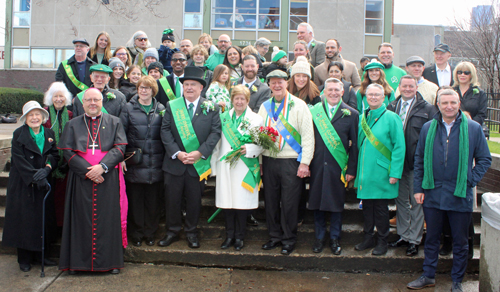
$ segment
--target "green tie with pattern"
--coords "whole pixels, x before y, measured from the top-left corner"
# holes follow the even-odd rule
[[[403,125],[404,125],[406,117],[407,107],[409,103],[406,101],[404,101],[402,105],[402,107],[400,111],[400,115],[399,115],[402,121]]]
[[[179,77],[176,77],[176,81],[175,88],[176,97],[181,97],[181,88],[179,80]]]
[[[193,103],[189,103],[188,108],[188,113],[190,117],[191,120],[193,117],[193,109],[194,105]]]
[[[334,113],[335,109],[335,107],[332,107],[330,110],[330,120],[334,119],[333,118]]]

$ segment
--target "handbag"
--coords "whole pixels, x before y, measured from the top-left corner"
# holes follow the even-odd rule
[[[127,148],[124,156],[125,156],[124,162],[128,165],[132,166],[141,164],[143,160],[143,152],[142,150],[145,146],[150,129],[152,120],[156,112],[158,106],[158,102],[156,101],[155,109],[148,122],[148,128],[145,137],[144,146],[141,148]]]

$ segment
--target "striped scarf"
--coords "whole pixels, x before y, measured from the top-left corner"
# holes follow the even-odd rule
[[[51,127],[55,134],[55,138],[56,144],[59,144],[60,134],[64,128],[69,119],[68,111],[66,106],[63,107],[60,117],[61,119],[61,125],[59,124],[57,112],[52,104],[49,108]],[[58,167],[52,172],[53,178],[64,178],[66,174],[61,172],[60,167],[64,164],[63,151],[59,150],[60,159],[58,163]]]

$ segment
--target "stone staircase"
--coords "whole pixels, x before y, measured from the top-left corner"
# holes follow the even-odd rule
[[[296,250],[289,256],[282,256],[279,249],[268,251],[262,250],[261,245],[268,240],[268,234],[265,225],[265,216],[263,198],[260,198],[259,208],[255,213],[255,217],[261,222],[258,227],[247,227],[247,236],[245,240],[245,247],[239,253],[232,248],[225,250],[220,249],[220,245],[225,238],[223,213],[219,214],[209,225],[206,220],[216,211],[214,204],[215,193],[214,188],[215,182],[212,178],[208,183],[202,201],[202,208],[199,228],[200,232],[201,248],[197,249],[191,249],[187,247],[184,234],[181,232],[181,240],[168,247],[146,246],[136,247],[129,245],[125,252],[125,260],[129,262],[142,263],[185,265],[203,267],[218,267],[248,269],[276,270],[324,271],[363,272],[373,271],[382,272],[421,272],[424,255],[422,243],[418,256],[408,258],[405,254],[405,248],[391,249],[385,256],[377,257],[371,255],[371,250],[360,252],[354,250],[354,245],[363,240],[363,217],[354,193],[348,194],[343,215],[343,226],[341,242],[343,250],[340,256],[333,255],[328,247],[320,254],[313,253],[311,247],[314,241],[314,226],[312,212],[307,211],[304,222],[298,229],[298,239]],[[478,273],[479,269],[479,256],[481,207],[474,210],[473,218],[475,223],[474,258],[468,263],[468,272]],[[6,190],[8,179],[8,172],[0,172],[0,240],[3,228],[5,212]],[[451,272],[452,256],[439,257],[438,272]],[[165,225],[163,220],[156,235],[157,240],[165,235]],[[0,246],[0,253],[15,253],[15,249]],[[51,255],[58,258],[59,248],[59,243],[52,248]],[[391,228],[390,240],[397,238],[395,229]],[[393,202],[390,206],[391,216],[395,215],[395,207]]]

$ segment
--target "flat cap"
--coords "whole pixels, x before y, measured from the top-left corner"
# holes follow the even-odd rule
[[[281,78],[286,80],[288,79],[288,75],[284,72],[281,70],[278,69],[274,70],[267,75],[266,80],[268,81],[272,78]]]
[[[451,53],[449,46],[446,44],[442,43],[438,45],[434,48],[433,52],[434,51],[449,52]]]
[[[418,56],[412,56],[408,58],[407,58],[406,62],[406,66],[407,66],[413,63],[420,63],[425,66],[425,62],[424,59]]]
[[[90,46],[89,42],[84,38],[76,38],[78,39],[74,39],[72,43],[74,44],[78,43],[82,43],[88,46]]]
[[[366,71],[370,69],[375,69],[377,68],[383,70],[385,69],[384,65],[377,60],[376,59],[372,59],[366,66],[365,64],[364,71]]]
[[[110,74],[114,72],[113,71],[109,66],[101,64],[97,64],[95,65],[94,65],[89,68],[89,72],[91,73],[95,71],[98,72],[102,72]]]

